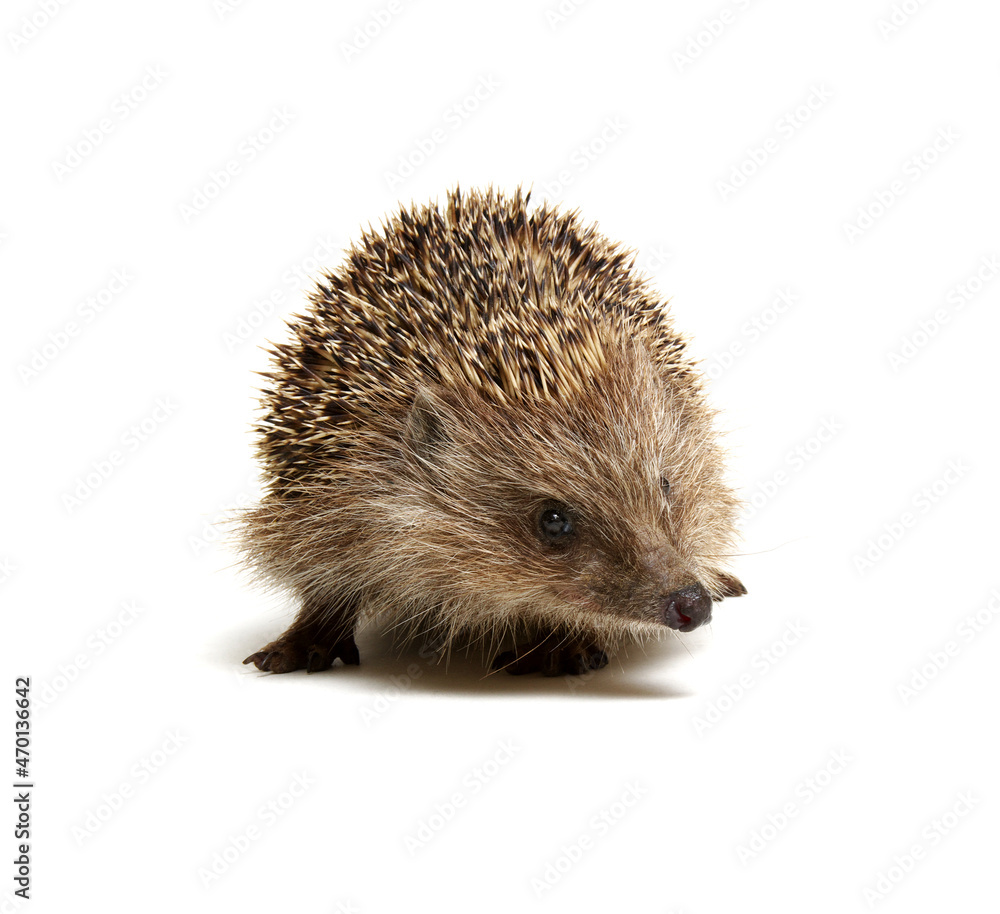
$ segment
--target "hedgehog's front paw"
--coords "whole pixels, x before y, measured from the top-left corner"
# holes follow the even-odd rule
[[[340,658],[345,665],[358,665],[360,661],[358,649],[351,634],[331,645],[312,644],[304,640],[282,638],[269,644],[243,661],[244,664],[253,663],[258,670],[275,673],[285,673],[304,668],[310,673],[325,670],[331,667],[336,659]]]
[[[603,650],[592,644],[586,642],[561,638],[554,635],[535,642],[516,646],[514,650],[501,653],[493,662],[493,670],[504,669],[512,675],[540,672],[546,676],[569,675],[580,675],[607,666],[608,656]]]
[[[292,641],[284,641],[280,639],[267,645],[256,653],[252,654],[243,661],[244,665],[252,662],[258,670],[276,673],[290,672],[305,667],[308,656],[308,650],[306,646],[300,643]]]

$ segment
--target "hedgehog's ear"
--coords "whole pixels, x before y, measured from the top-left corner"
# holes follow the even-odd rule
[[[449,412],[443,401],[428,388],[420,388],[416,394],[408,415],[406,426],[406,437],[414,454],[421,460],[431,461],[437,452],[452,440],[448,430],[449,426]]]
[[[746,594],[747,590],[740,580],[731,574],[724,572],[716,572],[716,583],[713,591],[718,595],[715,599],[722,599],[726,597],[738,597]]]

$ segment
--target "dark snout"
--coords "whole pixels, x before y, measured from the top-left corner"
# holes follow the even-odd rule
[[[663,598],[660,613],[661,622],[670,628],[683,632],[689,632],[710,621],[711,621],[712,601],[707,591],[699,584],[693,584],[678,590]]]

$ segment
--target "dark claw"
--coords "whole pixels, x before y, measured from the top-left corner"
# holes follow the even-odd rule
[[[333,657],[324,651],[314,649],[309,652],[307,663],[307,673],[319,672],[327,669],[332,665]]]
[[[269,667],[269,663],[272,653],[264,651],[258,651],[246,658],[243,662],[244,665],[251,663],[255,665],[258,670],[264,671],[268,671]]]
[[[360,660],[359,651],[353,638],[352,636],[339,644],[334,651],[335,655],[340,657],[345,665],[360,665]]]

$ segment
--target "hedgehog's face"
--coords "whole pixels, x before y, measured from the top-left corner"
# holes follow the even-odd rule
[[[665,549],[644,555],[639,536],[634,556],[624,555],[618,542],[609,543],[600,529],[590,529],[592,519],[569,505],[549,500],[535,517],[538,541],[554,560],[550,579],[555,595],[579,610],[608,614],[618,618],[662,625],[685,633],[711,621],[712,597],[704,585],[695,580],[683,584],[691,576],[676,561],[671,574],[671,557]]]
[[[516,409],[491,405],[472,395],[421,394],[411,412],[407,434],[425,502],[436,558],[442,568],[461,569],[461,575],[443,583],[473,598],[478,589],[481,604],[532,610],[549,622],[582,623],[613,632],[663,626],[687,632],[711,620],[712,601],[745,592],[741,584],[719,568],[732,536],[735,501],[721,480],[721,462],[701,406],[693,400],[671,395],[655,377],[633,368],[569,403],[518,404]]]

